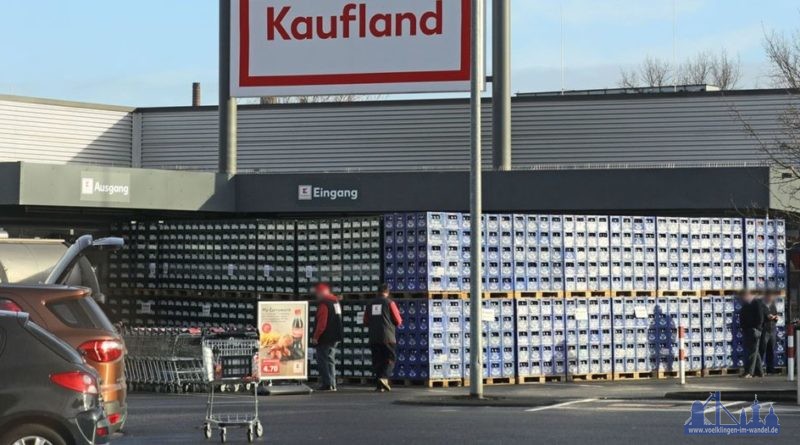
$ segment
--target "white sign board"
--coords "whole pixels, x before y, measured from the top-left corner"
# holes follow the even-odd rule
[[[345,0],[232,0],[231,21],[231,95],[235,97],[310,95],[468,91],[470,78],[471,0],[361,0],[357,2]]]

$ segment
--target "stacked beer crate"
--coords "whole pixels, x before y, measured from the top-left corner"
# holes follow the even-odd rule
[[[613,349],[611,297],[569,297],[565,299],[566,323],[566,345],[568,377],[572,380],[611,380],[613,376]]]
[[[397,361],[394,377],[395,383],[406,384],[424,384],[428,386],[462,386],[464,377],[465,329],[464,302],[460,299],[431,300],[425,299],[395,300],[405,323],[397,331]]]
[[[362,218],[342,218],[343,237],[342,242],[342,293],[346,295],[353,294],[374,294],[381,281],[381,241],[380,219],[375,217],[366,217]]]
[[[295,235],[296,236],[295,224],[294,220],[258,220],[256,230],[257,249],[255,253],[255,266],[257,278],[257,289],[259,293],[274,296],[293,296],[296,291]]]
[[[656,243],[656,218],[639,216],[610,216],[609,221],[611,289],[615,291],[653,291],[657,290]]]
[[[372,381],[372,370],[371,353],[369,347],[368,329],[363,324],[363,315],[367,303],[363,301],[353,301],[343,300],[342,305],[342,313],[344,336],[344,340],[341,345],[341,376],[351,383],[368,383]]]
[[[452,292],[468,291],[469,287],[470,265],[469,266],[470,244],[469,217],[458,213],[436,212],[425,213],[399,213],[384,216],[384,268],[385,280],[394,292],[407,293]]]
[[[745,226],[746,264],[746,283],[748,289],[786,289],[786,244],[785,221],[773,219],[755,219],[749,218],[744,221]]]
[[[658,290],[663,291],[672,291],[687,290],[692,288],[691,237],[689,218],[665,217],[659,217],[657,221],[658,277]]]
[[[119,236],[125,238],[125,246],[118,251],[111,253],[110,257],[108,277],[108,286],[113,291],[123,289],[153,289],[158,287],[159,272],[158,268],[159,254],[159,224],[154,222],[138,222],[134,222],[118,224],[112,227],[111,231],[113,236]]]
[[[298,221],[296,234],[297,246],[297,257],[296,262],[298,270],[297,280],[298,292],[302,295],[311,294],[313,285],[319,282],[330,283],[335,293],[341,293],[342,273],[342,228],[341,221],[325,219]]]
[[[652,322],[647,309],[648,297],[613,296],[612,300],[613,358],[613,368],[615,375],[615,379],[631,379],[649,377],[653,367],[651,363],[654,358],[654,351],[663,351],[667,354],[672,354],[673,324],[661,307],[654,308]],[[665,335],[657,349],[650,349],[650,343],[656,343],[661,335]]]
[[[256,221],[241,222],[237,221],[209,221],[207,222],[170,222],[162,223],[159,235],[159,273],[159,289],[166,289],[213,291],[254,292],[256,284],[255,257],[256,253]]]
[[[735,294],[732,292],[725,295],[706,296],[701,299],[701,307],[703,319],[702,323],[703,357],[703,366],[705,374],[714,375],[725,375],[739,372],[736,368],[734,349],[734,334],[736,330],[734,326],[734,316]]]
[[[517,361],[517,383],[540,383],[552,381],[563,381],[565,375],[566,365],[565,305],[563,299],[550,297],[515,298],[516,309],[517,343],[516,357]]]
[[[380,283],[380,219],[372,217],[364,218],[328,218],[309,220],[298,220],[296,224],[296,244],[297,290],[301,296],[310,294],[314,284],[321,282],[330,283],[335,293],[344,295],[366,293],[374,293]]]
[[[482,224],[485,235],[484,243],[485,243],[484,257],[485,269],[483,286],[484,292],[513,292],[515,284],[514,275],[514,224],[513,216],[509,214],[484,215]]]
[[[566,215],[563,220],[564,268],[564,291],[605,291],[610,290],[609,269],[609,233],[608,216]]]
[[[491,298],[483,300],[482,313],[482,341],[484,362],[483,363],[482,377],[485,384],[512,384],[516,382],[516,368],[517,364],[516,347],[517,328],[515,314],[515,302],[513,298]],[[464,375],[468,385],[470,374],[469,360],[471,335],[470,324],[471,317],[469,301],[464,301]]]
[[[727,218],[690,218],[692,290],[708,290],[741,289],[744,284],[744,263],[742,245],[742,228],[741,219]]]

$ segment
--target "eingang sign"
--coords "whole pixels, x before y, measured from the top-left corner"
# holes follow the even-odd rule
[[[329,94],[394,93],[451,91],[468,91],[470,76],[471,0],[232,0],[231,25],[231,95],[236,97]]]

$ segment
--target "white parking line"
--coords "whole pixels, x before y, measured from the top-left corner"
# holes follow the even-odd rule
[[[552,405],[545,406],[533,408],[525,410],[527,412],[534,412],[547,410],[551,409],[555,409],[576,404],[582,403],[593,402],[599,399],[593,398],[589,398],[587,399],[583,399],[560,403]]]

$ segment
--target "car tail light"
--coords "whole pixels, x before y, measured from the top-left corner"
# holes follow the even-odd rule
[[[78,348],[85,356],[89,360],[102,363],[114,361],[121,357],[123,353],[123,344],[116,340],[92,340],[81,344]]]
[[[106,427],[99,427],[99,425],[96,429],[96,437],[101,438],[108,436],[110,430]]]
[[[10,300],[6,299],[0,299],[0,311],[22,312],[22,308],[14,302]]]
[[[96,379],[92,376],[82,372],[77,371],[73,372],[69,372],[50,375],[50,380],[57,385],[73,391],[85,394],[98,394],[98,387]]]

